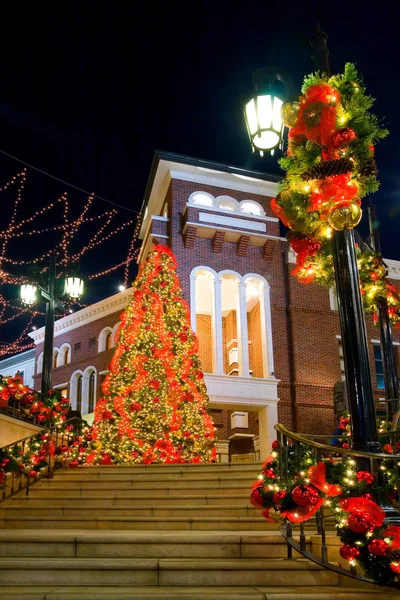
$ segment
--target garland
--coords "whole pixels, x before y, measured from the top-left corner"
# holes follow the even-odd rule
[[[266,460],[257,481],[252,486],[250,499],[253,506],[263,510],[262,514],[269,522],[287,520],[293,523],[301,523],[311,518],[323,504],[330,509],[335,519],[337,534],[343,543],[339,554],[352,565],[357,564],[366,576],[377,583],[395,586],[399,586],[400,564],[400,527],[384,525],[384,510],[373,500],[385,494],[390,501],[396,498],[397,481],[394,460],[390,458],[382,462],[378,477],[367,471],[357,469],[357,462],[348,456],[342,461],[333,460],[334,449],[329,459],[317,463],[308,446],[300,444],[297,456],[293,444],[288,445],[287,478],[288,484],[281,480],[279,474],[279,444],[275,441],[272,446],[272,454]]]
[[[334,275],[331,238],[333,230],[353,229],[362,218],[361,197],[378,190],[377,171],[374,158],[374,144],[389,133],[380,127],[377,117],[369,112],[375,100],[366,94],[362,81],[353,65],[348,63],[343,74],[330,77],[317,73],[309,76],[304,82],[299,102],[285,104],[282,111],[284,124],[289,128],[287,155],[280,160],[280,165],[286,172],[286,179],[280,184],[278,196],[271,201],[271,208],[289,230],[287,236],[290,246],[296,253],[296,267],[292,272],[300,282],[306,284],[314,281],[330,287],[334,286]],[[386,298],[389,306],[389,314],[393,325],[400,325],[400,294],[386,279],[386,270],[380,254],[373,251],[356,248],[365,312],[377,315],[377,298]]]

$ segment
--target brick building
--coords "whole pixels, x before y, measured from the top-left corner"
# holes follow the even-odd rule
[[[315,284],[301,285],[290,273],[295,256],[287,252],[287,241],[281,237],[279,223],[269,206],[270,198],[275,195],[276,179],[272,176],[170,154],[158,153],[152,166],[143,204],[144,215],[140,235],[142,241],[139,263],[145,259],[155,240],[170,246],[178,258],[178,271],[184,294],[190,305],[192,326],[199,336],[199,350],[223,459],[242,454],[266,455],[274,434],[274,424],[279,421],[297,432],[332,433],[335,424],[334,387],[344,376],[339,324],[334,293]],[[74,407],[81,406],[83,414],[91,411],[100,393],[100,383],[112,355],[113,335],[131,292],[127,290],[56,322],[53,383],[57,387],[65,388]],[[377,330],[368,316],[367,325],[375,396],[377,401],[384,396],[381,357]],[[36,345],[36,386],[40,386],[41,354],[43,347],[43,329],[31,333]],[[395,285],[400,285],[400,262],[387,260],[390,278]],[[397,355],[400,333],[394,332]]]

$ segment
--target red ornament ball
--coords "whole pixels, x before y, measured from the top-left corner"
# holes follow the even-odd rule
[[[184,343],[188,341],[188,336],[185,332],[179,334],[179,339]]]
[[[149,381],[149,386],[156,390],[160,388],[160,381],[157,379],[153,379]]]
[[[183,400],[188,402],[192,402],[194,401],[194,397],[193,393],[189,392],[185,392],[183,395]]]
[[[360,554],[360,550],[356,547],[349,544],[344,544],[340,549],[340,556],[346,560],[356,559]]]
[[[200,380],[204,379],[204,375],[202,371],[198,370],[196,373],[196,377],[199,381]]]
[[[282,501],[285,497],[286,496],[286,492],[284,490],[280,490],[280,491],[274,493],[273,498],[273,500],[274,504],[279,505],[280,505]]]
[[[292,496],[294,501],[300,506],[306,507],[313,506],[318,502],[320,498],[318,490],[314,486],[306,485],[298,485],[292,492]]]
[[[365,513],[361,512],[354,512],[349,514],[348,519],[348,526],[350,530],[356,533],[365,533],[372,530],[376,527],[376,520],[372,516],[367,513]]]
[[[32,470],[28,472],[27,476],[30,478],[35,478],[37,474],[37,471],[36,471],[32,469]]]
[[[92,441],[93,440],[93,436],[90,434],[89,433],[86,437],[87,442],[88,441]]]
[[[388,443],[383,446],[383,452],[386,453],[392,454],[394,453],[393,446],[392,448],[391,444]]]
[[[372,540],[367,549],[371,552],[370,553],[376,556],[385,556],[389,554],[390,552],[390,546],[386,541],[378,539],[374,539],[376,540]]]
[[[250,501],[252,505],[256,508],[264,508],[264,499],[262,495],[260,490],[262,489],[262,484],[258,485],[252,489],[250,497]]]
[[[331,139],[331,144],[333,148],[338,149],[343,148],[349,145],[351,141],[352,141],[357,137],[356,133],[353,129],[349,128],[343,128],[334,132]]]
[[[111,420],[113,418],[113,414],[111,410],[104,410],[102,413],[102,419],[105,420]]]
[[[154,397],[153,400],[154,403],[158,403],[160,400],[160,398],[158,397]]]
[[[69,463],[69,468],[76,468],[80,465],[79,464],[78,460],[75,459],[73,460]]]
[[[142,409],[142,405],[138,402],[133,402],[135,403],[131,403],[129,407],[130,411],[134,412]]]
[[[358,482],[360,482],[364,481],[368,484],[370,484],[374,483],[375,478],[373,474],[367,471],[359,471],[356,476]]]
[[[274,473],[273,469],[267,469],[263,471],[263,474],[267,477],[272,479],[276,478],[275,471]]]
[[[272,450],[277,451],[279,449],[279,445],[277,440],[274,440],[272,444]]]
[[[342,448],[347,449],[349,448],[349,444],[345,442],[345,443],[342,444]]]

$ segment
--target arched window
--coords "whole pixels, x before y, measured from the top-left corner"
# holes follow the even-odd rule
[[[71,360],[71,355],[70,348],[68,347],[65,348],[64,357],[64,364],[69,364]]]
[[[222,319],[224,372],[228,375],[237,376],[242,372],[242,361],[240,341],[241,339],[240,318],[239,297],[239,290],[240,280],[236,275],[229,273],[223,273],[221,277],[221,305]]]
[[[43,369],[43,351],[39,356],[37,362],[37,373],[41,373]]]
[[[199,356],[201,361],[202,369],[206,372],[216,372],[215,322],[214,299],[214,285],[215,277],[211,270],[200,268],[192,274],[192,295],[191,308],[195,317],[195,321],[193,325],[199,340]]]
[[[105,349],[107,350],[112,348],[112,333],[111,331],[107,333],[105,343],[106,348]]]
[[[58,350],[54,350],[53,355],[53,368],[57,368],[59,365],[59,354]]]
[[[237,210],[239,205],[237,201],[233,198],[229,196],[219,196],[216,200],[217,207],[224,210],[229,210],[233,211]]]
[[[169,217],[168,216],[168,204],[167,201],[164,205],[162,215],[165,218]]]
[[[212,207],[214,206],[214,197],[210,194],[206,192],[195,192],[190,195],[189,200],[188,199],[189,204],[205,206]]]
[[[95,403],[95,373],[96,372],[92,371],[89,376],[88,393],[88,412],[91,413],[93,412]]]
[[[244,277],[246,314],[247,320],[248,351],[249,359],[249,374],[254,377],[263,378],[274,376],[272,333],[269,288],[268,282],[261,276],[257,274],[249,274]]]
[[[98,352],[102,352],[112,347],[113,347],[113,337],[112,332],[113,332],[112,328],[108,326],[109,327],[104,327],[101,331],[98,338]]]
[[[78,375],[76,385],[76,410],[81,411],[82,407],[82,378],[83,380],[82,375]]]
[[[263,216],[265,215],[265,211],[262,206],[258,203],[254,201],[250,200],[245,200],[240,203],[240,211],[249,214]]]

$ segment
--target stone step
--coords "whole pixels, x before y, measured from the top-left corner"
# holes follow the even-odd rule
[[[161,465],[141,465],[119,466],[104,466],[100,465],[92,466],[79,466],[73,469],[67,467],[63,467],[57,470],[56,474],[63,476],[65,474],[74,474],[78,476],[84,474],[95,474],[101,476],[107,476],[109,473],[115,475],[116,472],[123,474],[154,474],[158,473],[162,474],[169,473],[199,474],[228,473],[258,474],[262,466],[261,462],[256,463],[247,463],[243,464],[229,463],[199,464]]]
[[[82,506],[70,506],[64,499],[64,504],[60,506],[24,506],[16,505],[0,507],[0,519],[27,517],[41,517],[54,518],[73,517],[90,520],[95,517],[100,518],[109,516],[122,517],[185,517],[189,518],[193,515],[198,516],[239,517],[258,516],[259,512],[251,504],[239,506],[227,504],[216,505],[212,506],[202,505],[195,506],[191,505],[187,506],[174,505],[170,506],[153,506],[151,502],[135,507],[127,505],[103,507],[98,507],[94,505]]]
[[[172,496],[136,495],[131,494],[121,497],[104,493],[100,495],[87,496],[69,496],[67,502],[63,496],[47,495],[49,496],[30,493],[27,497],[25,491],[20,495],[13,496],[8,502],[9,506],[59,506],[68,505],[68,507],[79,506],[77,507],[90,506],[100,507],[125,506],[180,506],[217,505],[223,503],[238,506],[245,506],[249,500],[249,493],[245,494],[209,495],[182,495]]]
[[[53,479],[42,479],[40,482],[32,486],[29,490],[29,497],[37,494],[41,495],[52,494],[57,495],[74,496],[78,494],[87,493],[93,494],[99,492],[102,496],[105,490],[112,490],[114,494],[120,496],[133,493],[142,494],[146,490],[151,490],[151,495],[164,496],[176,496],[184,493],[185,495],[192,494],[235,494],[246,493],[250,494],[251,483],[247,482],[231,482],[227,483],[222,481],[209,482],[199,481],[181,481],[169,482],[168,485],[160,485],[160,481],[120,481],[116,482],[102,481],[94,481],[68,482],[61,479],[58,482]]]
[[[297,586],[338,585],[338,575],[334,572],[326,570],[305,559],[289,560],[282,559],[236,558],[225,559],[215,558],[177,559],[125,558],[63,558],[1,558],[0,563],[0,582],[1,586],[14,584],[17,580],[19,585],[103,585],[202,586],[284,586],[291,580],[295,580]]]
[[[94,558],[98,557],[149,558],[214,558],[285,558],[287,554],[287,547],[281,535],[277,532],[269,532],[261,533],[244,531],[244,533],[212,531],[206,533],[178,531],[174,532],[142,531],[133,532],[125,531],[34,530],[1,530],[0,535],[0,557],[81,557]]]
[[[351,588],[332,586],[314,586],[310,589],[306,587],[244,586],[205,587],[201,588],[194,586],[152,586],[142,587],[110,586],[106,587],[94,586],[68,586],[58,587],[46,585],[47,586],[2,586],[0,590],[0,600],[369,600],[380,600],[383,590],[374,590],[362,591]],[[389,598],[399,598],[399,595],[391,593]],[[389,594],[385,591],[385,597]]]
[[[223,482],[230,483],[234,482],[253,483],[257,477],[257,472],[241,473],[234,473],[230,472],[224,473],[215,472],[210,474],[208,473],[186,473],[182,472],[172,473],[122,473],[118,472],[106,474],[86,473],[75,473],[72,469],[63,473],[55,473],[51,483],[69,482],[74,485],[89,481],[94,484],[96,483],[109,485],[109,483],[120,482],[154,482],[169,481],[174,482],[178,481],[191,482]]]
[[[70,516],[58,517],[40,516],[30,516],[20,517],[12,515],[0,520],[0,527],[8,529],[40,529],[44,528],[63,529],[73,528],[82,529],[145,530],[199,530],[203,531],[214,530],[217,526],[220,530],[237,531],[245,530],[260,531],[276,530],[276,524],[268,522],[260,516],[248,517],[228,517],[224,516],[216,517],[195,517],[191,516],[185,517],[116,517],[112,516],[94,517],[89,520]]]

